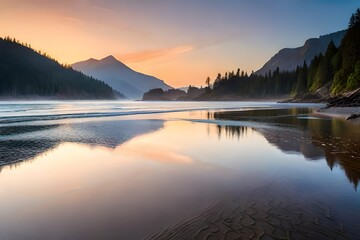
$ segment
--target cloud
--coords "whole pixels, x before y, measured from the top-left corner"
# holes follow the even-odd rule
[[[83,23],[86,22],[82,19],[73,17],[63,16],[55,15],[53,16],[63,20],[71,22]]]
[[[184,46],[179,46],[171,48],[156,49],[152,50],[148,50],[120,55],[119,58],[122,59],[127,62],[142,62],[152,60],[154,59],[166,57],[179,55],[190,51],[194,49],[196,47],[189,45],[182,45]]]

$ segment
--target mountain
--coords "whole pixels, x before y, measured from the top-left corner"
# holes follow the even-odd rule
[[[302,47],[294,48],[285,48],[281,50],[270,59],[262,68],[254,73],[258,75],[263,75],[268,74],[269,70],[274,71],[279,67],[280,71],[290,71],[295,70],[297,66],[303,65],[304,61],[309,65],[311,61],[315,56],[320,54],[320,53],[324,54],[330,42],[333,41],[336,47],[340,47],[339,46],[342,40],[345,35],[347,30],[344,30],[333,33],[315,38],[308,39]]]
[[[46,55],[42,55],[31,48],[26,44],[21,44],[16,40],[8,37],[4,39],[0,38],[0,97],[3,99],[35,98],[58,99],[116,99],[116,94],[111,87],[102,82],[74,70],[69,66],[65,66],[60,64]]]
[[[154,77],[137,72],[133,70],[112,56],[111,55],[100,60],[97,60],[92,58],[85,61],[74,63],[72,66],[73,68],[93,77],[101,80],[108,84],[116,90],[122,93],[127,97],[131,99],[141,99],[144,93],[152,89],[159,88],[164,90],[173,89],[161,80]]]

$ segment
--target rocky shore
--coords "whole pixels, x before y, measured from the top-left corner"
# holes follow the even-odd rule
[[[360,117],[360,89],[358,89],[354,91],[340,96],[337,96],[328,100],[328,105],[324,108],[319,110],[318,112],[336,115],[345,115],[346,120],[356,119]]]

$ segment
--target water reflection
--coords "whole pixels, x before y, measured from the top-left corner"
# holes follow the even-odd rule
[[[255,130],[263,135],[269,143],[286,153],[300,153],[308,160],[314,161],[325,158],[328,165],[331,171],[337,164],[343,169],[347,177],[357,190],[360,178],[360,125],[355,123],[347,122],[343,120],[334,118],[321,118],[311,115],[313,109],[296,109],[271,109],[243,111],[221,112],[209,113],[207,118],[218,120],[233,120],[250,121],[264,123],[273,127],[261,128],[263,127],[252,128],[235,126],[217,125],[219,137],[223,135],[227,137],[234,136],[242,137],[250,129]]]
[[[360,214],[358,203],[360,199],[358,192],[354,192],[342,174],[333,174],[319,161],[299,161],[302,157],[297,154],[285,154],[272,146],[277,144],[287,152],[301,152],[305,147],[290,146],[281,140],[293,138],[310,136],[310,127],[304,130],[282,124],[263,123],[272,126],[267,128],[223,125],[219,126],[210,124],[176,120],[172,114],[169,121],[161,120],[127,120],[122,119],[97,121],[61,122],[55,128],[1,137],[3,141],[19,139],[28,141],[32,139],[65,142],[39,156],[32,162],[28,161],[14,169],[5,166],[0,176],[0,239],[143,239],[165,230],[168,234],[169,225],[184,227],[176,233],[186,233],[189,229],[194,233],[215,234],[230,233],[228,226],[235,227],[240,222],[241,231],[248,231],[242,236],[260,236],[263,228],[275,236],[287,237],[283,227],[302,222],[297,228],[290,227],[285,229],[299,234],[304,233],[319,234],[331,229],[337,237],[339,226],[344,226],[344,235],[359,236],[356,220]],[[194,217],[208,224],[206,229],[198,224],[178,224],[185,219]],[[213,209],[204,219],[203,209]],[[289,136],[278,135],[280,130],[286,130]],[[307,154],[313,159],[319,159],[316,154]],[[200,116],[192,113],[191,119]],[[343,171],[334,167],[334,172]],[[322,207],[313,207],[313,202]],[[221,226],[220,231],[216,231],[216,226]],[[276,139],[270,145],[270,139]],[[330,219],[327,214],[330,210]]]
[[[234,174],[214,165],[195,160],[190,154],[184,153],[185,144],[199,139],[188,139],[189,133],[201,133],[205,129],[186,122],[170,122],[163,128],[148,134],[138,136],[115,147],[74,143],[62,143],[51,151],[13,169],[5,166],[0,177],[0,239],[141,239],[163,229],[171,223],[175,223],[194,213],[205,204],[213,203],[227,191],[226,184]],[[128,128],[133,124],[140,127],[142,123],[134,120],[129,124],[119,121]],[[150,125],[163,126],[161,121],[148,121]],[[206,138],[199,142],[207,142]],[[147,126],[147,130],[153,129]]]
[[[223,135],[228,138],[236,138],[238,139],[243,138],[247,136],[248,131],[253,131],[254,129],[249,127],[241,126],[237,126],[221,125],[217,125],[217,130],[218,138],[220,139],[222,136]]]
[[[67,122],[61,122],[57,124],[50,124],[46,122],[33,125],[28,124],[20,125],[6,125],[0,127],[0,165],[28,160],[35,158],[35,157],[56,147],[61,143],[66,142],[82,143],[94,146],[104,146],[110,148],[114,148],[134,137],[139,135],[155,131],[163,127],[163,120],[157,120],[148,121],[142,120],[117,120],[115,121],[103,120],[101,121]]]

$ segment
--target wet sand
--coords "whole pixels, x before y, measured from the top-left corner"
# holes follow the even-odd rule
[[[179,224],[169,227],[162,232],[148,238],[149,240],[162,239],[196,239],[200,240],[219,239],[311,239],[352,239],[348,233],[356,230],[354,226],[350,227],[346,226],[333,216],[332,210],[323,203],[310,201],[283,190],[281,186],[272,185],[274,186],[262,186],[251,190],[247,190],[236,196],[221,201],[197,215],[185,220]]]

